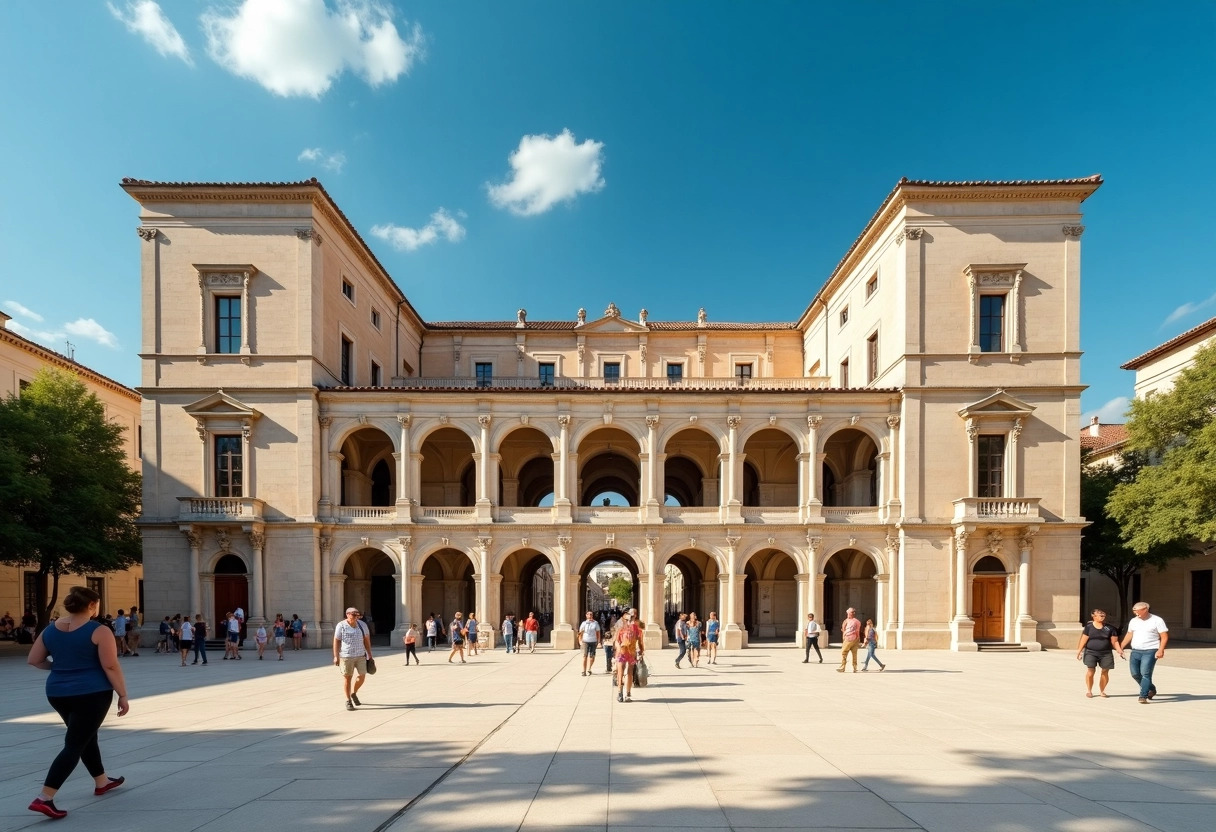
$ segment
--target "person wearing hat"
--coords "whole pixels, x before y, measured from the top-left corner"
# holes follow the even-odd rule
[[[334,631],[333,652],[335,666],[339,666],[343,677],[345,705],[347,710],[353,711],[361,703],[356,693],[365,682],[367,671],[367,662],[372,656],[369,628],[360,620],[360,611],[354,607],[348,607],[345,612],[345,620],[337,624]],[[357,676],[352,687],[352,676]]]

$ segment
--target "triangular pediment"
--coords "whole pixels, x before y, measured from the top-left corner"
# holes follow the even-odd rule
[[[184,411],[189,415],[197,419],[220,418],[235,418],[256,419],[260,417],[261,413],[220,390],[217,392],[184,407]]]
[[[650,328],[645,325],[616,316],[606,316],[577,327],[576,331],[580,333],[586,333],[590,332],[611,334],[618,333],[648,333]]]
[[[983,399],[965,406],[958,411],[959,416],[963,418],[988,417],[1028,417],[1036,407],[1007,393],[1002,389]]]

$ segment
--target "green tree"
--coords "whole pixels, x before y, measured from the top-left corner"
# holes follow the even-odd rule
[[[125,569],[141,561],[141,539],[136,524],[140,503],[140,475],[126,464],[121,426],[106,421],[103,405],[74,374],[58,370],[42,370],[20,396],[12,395],[0,402],[0,562],[18,566],[36,566],[40,577],[36,610],[41,630],[59,596],[59,577],[66,574],[108,572]]]
[[[1127,448],[1144,456],[1154,464],[1141,466],[1132,480],[1117,484],[1108,503],[1109,514],[1121,523],[1123,535],[1131,549],[1142,555],[1161,545],[1194,541],[1204,544],[1216,541],[1216,341],[1197,352],[1194,364],[1179,374],[1172,391],[1132,401],[1130,413]]]
[[[1081,554],[1081,568],[1107,576],[1117,586],[1119,607],[1111,623],[1128,621],[1130,614],[1129,592],[1132,578],[1138,571],[1148,568],[1162,569],[1173,559],[1190,555],[1191,551],[1184,543],[1172,542],[1155,545],[1146,552],[1138,553],[1124,540],[1124,530],[1120,522],[1110,514],[1107,507],[1112,493],[1121,485],[1133,482],[1144,467],[1143,457],[1135,452],[1124,454],[1122,465],[1117,468],[1106,465],[1091,468],[1083,465],[1081,475],[1081,513],[1091,523],[1082,531]]]
[[[616,601],[619,606],[627,606],[632,602],[633,588],[632,581],[621,575],[617,575],[610,579],[607,590],[608,595]]]

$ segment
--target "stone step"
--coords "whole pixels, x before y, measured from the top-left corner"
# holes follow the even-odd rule
[[[977,643],[977,649],[981,652],[991,652],[1010,653],[1014,652],[1025,653],[1030,651],[1020,643],[996,643],[988,642],[986,643]]]

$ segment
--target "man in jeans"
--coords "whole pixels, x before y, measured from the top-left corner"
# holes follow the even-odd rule
[[[808,613],[807,620],[804,630],[805,636],[805,655],[803,663],[809,663],[809,655],[813,648],[818,657],[818,663],[822,663],[823,660],[818,641],[821,630],[820,625],[815,620],[814,614]]]
[[[1156,661],[1163,658],[1168,639],[1168,628],[1162,618],[1150,613],[1150,605],[1142,600],[1133,606],[1134,617],[1130,621],[1120,646],[1124,648],[1130,643],[1132,647],[1129,668],[1132,676],[1140,685],[1138,702],[1145,705],[1158,694],[1152,678]]]
[[[850,607],[846,612],[846,617],[841,626],[842,640],[841,663],[837,671],[844,674],[850,653],[852,657],[853,673],[858,672],[858,652],[861,628],[861,623],[855,616],[855,609]]]
[[[674,628],[674,634],[678,649],[678,653],[675,660],[675,667],[681,668],[681,662],[686,655],[687,651],[688,624],[687,621],[688,617],[686,613],[680,613]]]

